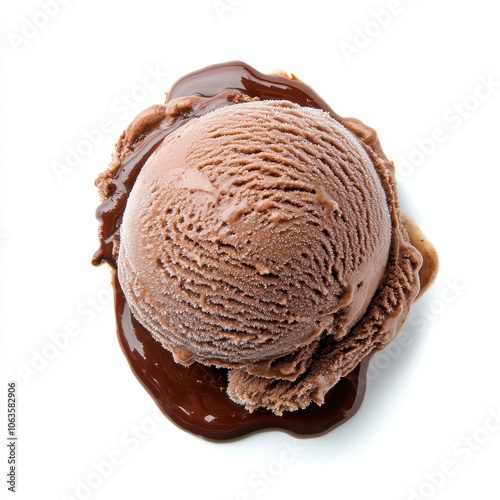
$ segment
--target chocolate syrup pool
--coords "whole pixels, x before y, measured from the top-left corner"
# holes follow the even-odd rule
[[[301,105],[325,110],[338,120],[343,121],[312,89],[302,82],[280,76],[265,75],[238,61],[209,67],[186,76],[173,85],[166,101],[185,96],[197,95],[205,97],[205,105],[177,118],[173,125],[149,135],[144,143],[122,161],[113,178],[112,194],[97,209],[97,217],[100,223],[100,247],[93,259],[94,266],[106,261],[113,268],[113,284],[115,292],[115,311],[119,341],[133,371],[166,416],[185,430],[209,439],[219,440],[235,438],[265,428],[281,429],[295,435],[317,435],[338,426],[356,413],[364,397],[366,376],[369,360],[369,355],[348,375],[340,380],[328,393],[322,407],[312,404],[308,408],[278,416],[266,409],[258,409],[251,413],[229,399],[226,393],[228,371],[195,363],[187,368],[175,363],[171,355],[132,315],[117,278],[114,250],[120,238],[120,226],[128,196],[144,163],[165,137],[191,119],[228,103],[218,95],[226,91],[240,91],[263,100],[272,99],[289,100]]]

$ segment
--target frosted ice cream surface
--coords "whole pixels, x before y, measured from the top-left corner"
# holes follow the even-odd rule
[[[357,120],[340,118],[324,106],[308,106],[289,99],[255,95],[240,88],[208,95],[172,96],[165,103],[145,110],[122,135],[112,167],[97,180],[104,201],[117,196],[113,182],[124,161],[155,134],[163,134],[146,157],[125,200],[118,238],[114,238],[112,256],[116,264],[119,284],[135,319],[182,365],[202,364],[228,370],[228,397],[251,412],[260,407],[278,414],[307,408],[313,402],[321,405],[328,391],[355,368],[369,353],[388,344],[403,324],[420,289],[421,253],[413,246],[400,216],[393,165],[384,155],[374,131]]]
[[[297,352],[326,334],[340,340],[365,311],[381,279],[388,257],[391,224],[383,190],[372,164],[351,133],[322,111],[298,106],[286,101],[263,101],[221,108],[189,123],[167,138],[145,164],[130,195],[124,215],[118,265],[120,283],[135,314],[181,363],[204,362],[230,367],[239,366],[262,375],[273,375],[276,358]],[[286,378],[296,378],[298,367],[288,367],[283,374]]]

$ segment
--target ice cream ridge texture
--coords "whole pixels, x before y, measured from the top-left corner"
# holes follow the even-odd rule
[[[322,405],[328,392],[359,365],[370,353],[387,345],[401,328],[418,293],[431,282],[436,268],[435,252],[418,231],[408,231],[399,208],[394,165],[383,153],[375,131],[356,119],[341,118],[308,86],[287,73],[263,75],[240,61],[208,67],[180,79],[168,93],[165,104],[152,106],[140,114],[121,135],[110,168],[96,180],[103,201],[99,209],[101,247],[93,262],[108,261],[116,272],[116,282],[135,321],[182,367],[207,366],[227,372],[227,398],[250,413],[264,410],[278,415],[302,410],[313,404]]]

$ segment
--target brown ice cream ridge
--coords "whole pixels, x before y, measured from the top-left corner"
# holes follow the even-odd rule
[[[294,76],[281,73],[266,75],[239,61],[209,67],[183,77],[173,85],[163,105],[150,106],[135,119],[120,137],[111,165],[96,181],[102,200],[97,212],[101,245],[92,263],[108,262],[112,268],[119,342],[134,372],[165,414],[181,427],[210,439],[228,439],[271,426],[299,434],[316,434],[337,426],[355,413],[363,398],[369,355],[389,343],[405,321],[415,298],[433,280],[437,267],[436,253],[415,224],[400,213],[393,165],[383,153],[375,131],[358,120],[338,116],[318,94]]]

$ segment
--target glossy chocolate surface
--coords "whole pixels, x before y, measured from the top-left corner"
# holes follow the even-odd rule
[[[329,392],[323,407],[312,404],[307,409],[294,412],[285,412],[283,416],[276,416],[271,411],[260,409],[250,413],[241,406],[229,400],[226,393],[227,379],[226,370],[209,367],[196,363],[187,368],[174,362],[172,357],[132,315],[115,276],[114,280],[116,313],[119,342],[134,372],[164,413],[179,426],[193,433],[211,439],[217,440],[234,438],[265,428],[277,428],[285,430],[295,435],[312,435],[322,433],[340,424],[352,416],[358,409],[363,399],[365,379],[368,363],[367,357],[352,373],[340,380]]]

